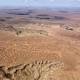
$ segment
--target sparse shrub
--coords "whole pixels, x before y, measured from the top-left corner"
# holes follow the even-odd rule
[[[48,35],[48,32],[43,30],[41,30],[37,31],[41,34],[46,35]]]
[[[22,33],[22,31],[20,30],[16,32],[16,35],[18,35]]]

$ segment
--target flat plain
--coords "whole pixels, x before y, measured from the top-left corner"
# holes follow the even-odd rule
[[[21,9],[1,9],[0,12],[0,67],[0,80],[80,80],[80,11],[78,10],[59,10],[41,9],[35,9],[23,8]]]

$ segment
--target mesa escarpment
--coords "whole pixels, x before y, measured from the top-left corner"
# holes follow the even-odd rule
[[[48,79],[53,78],[51,79],[56,79],[57,77],[54,78],[53,76],[54,75],[52,74],[57,75],[53,73],[55,73],[59,70],[60,71],[63,67],[63,63],[58,61],[57,62],[53,61],[36,61],[31,64],[27,64],[15,66],[7,68],[8,67],[0,67],[0,79],[3,80],[42,80],[46,79],[44,80]]]
[[[64,69],[64,63],[61,61],[57,61],[53,60],[53,61],[46,60],[42,61],[44,60],[40,61],[36,61],[28,64],[22,64],[15,66],[8,67],[2,66],[0,68],[0,80],[52,80],[50,79],[55,80],[53,79],[58,80],[56,79],[66,80],[70,79],[71,80],[76,79],[74,80],[80,79],[79,74],[80,71],[75,70],[71,70],[70,72],[70,70],[68,71]]]

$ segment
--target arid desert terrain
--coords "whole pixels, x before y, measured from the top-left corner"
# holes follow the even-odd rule
[[[19,9],[0,9],[0,80],[80,80],[80,10],[65,10],[67,9],[61,10],[57,10],[43,9],[39,9],[21,8]]]

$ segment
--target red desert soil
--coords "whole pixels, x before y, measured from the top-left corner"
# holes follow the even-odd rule
[[[57,59],[62,60],[67,63],[69,62],[69,64],[72,63],[72,65],[75,64],[77,64],[77,62],[80,62],[79,60],[80,56],[80,40],[78,36],[77,38],[77,33],[76,29],[74,33],[74,31],[68,31],[63,28],[57,27],[52,26],[52,27],[46,29],[47,33],[48,31],[48,36],[27,36],[19,37],[12,35],[15,33],[9,34],[12,32],[5,31],[1,31],[0,34],[0,64],[3,65],[10,66],[14,64],[14,65],[17,64],[33,61],[40,59],[51,59],[49,60]],[[78,35],[80,34],[79,32]]]
[[[66,30],[65,28],[58,26],[50,25],[52,26],[45,28],[47,29],[43,29],[46,30],[48,33],[48,35],[32,35],[34,33],[29,33],[31,35],[25,35],[26,34],[28,33],[21,33],[23,34],[20,36],[16,35],[14,32],[6,31],[0,31],[0,65],[3,66],[9,67],[14,66],[20,64],[26,64],[31,63],[37,61],[42,61],[40,60],[45,61],[61,61],[63,64],[63,68],[61,69],[55,70],[55,72],[52,72],[54,68],[52,68],[51,67],[50,72],[42,73],[48,75],[49,77],[54,75],[54,79],[53,77],[51,77],[52,79],[45,78],[45,79],[46,80],[55,80],[53,79],[58,80],[80,80],[80,73],[79,75],[80,71],[80,38],[78,37],[80,34],[79,30],[78,32],[77,29],[76,27],[76,29],[72,31],[70,30]],[[18,72],[14,73],[15,79],[13,80],[19,80],[18,73],[22,76],[24,74],[20,74],[23,72],[19,73],[21,72],[16,73]],[[34,80],[30,78],[32,77],[30,77],[27,79],[23,79],[26,80]],[[42,77],[39,78],[41,79],[35,79],[38,80],[43,80],[44,78]],[[21,76],[20,80],[23,80]],[[30,68],[31,70],[34,68]],[[21,70],[24,68],[19,69]],[[16,74],[17,76],[17,77],[15,76]],[[42,28],[37,28],[40,29]],[[25,36],[23,36],[24,34]],[[34,28],[35,30],[35,27]],[[40,66],[40,63],[39,64]],[[52,74],[49,74],[50,73]]]

